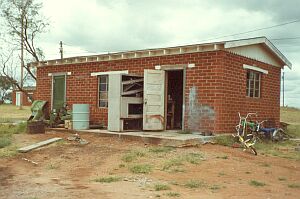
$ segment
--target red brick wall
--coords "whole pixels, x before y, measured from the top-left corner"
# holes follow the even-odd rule
[[[32,102],[28,101],[27,95],[23,94],[22,95],[23,101],[22,99],[23,106],[31,106],[32,104]],[[16,92],[19,92],[14,90],[12,93],[12,104],[15,105],[16,105]],[[32,90],[27,92],[32,93],[33,93],[33,99],[35,99],[35,92],[36,91]]]
[[[154,69],[155,65],[169,65],[195,63],[195,67],[186,69],[185,105],[185,129],[202,131],[209,130],[216,132],[232,132],[238,120],[237,113],[239,111],[243,114],[250,111],[257,111],[264,118],[274,118],[278,123],[279,119],[280,75],[280,69],[251,59],[236,55],[223,51],[214,51],[208,52],[142,58],[128,59],[87,63],[39,67],[37,71],[37,88],[36,99],[51,101],[51,89],[52,77],[48,77],[48,73],[63,72],[72,72],[72,75],[67,76],[67,102],[70,106],[75,103],[85,103],[90,104],[90,117],[91,123],[102,123],[107,124],[107,109],[97,107],[98,96],[98,78],[89,76],[93,72],[98,72],[118,70],[129,70],[129,73],[142,74],[144,69]],[[262,75],[262,88],[261,99],[250,99],[246,97],[246,70],[242,68],[244,63],[251,65],[255,64],[269,71],[269,75]]]

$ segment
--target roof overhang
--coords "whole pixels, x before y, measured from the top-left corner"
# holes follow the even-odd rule
[[[160,56],[181,54],[190,53],[211,51],[220,50],[228,50],[240,47],[260,44],[267,48],[279,61],[281,67],[287,65],[291,70],[292,66],[290,61],[265,37],[258,37],[256,38],[242,39],[229,41],[215,42],[189,45],[172,47],[160,48],[151,49],[137,50],[122,52],[94,55],[76,57],[62,58],[64,59],[49,60],[41,62],[36,62],[30,63],[30,66],[37,67],[41,66],[64,65],[77,63],[96,62],[107,61],[125,59],[132,59],[145,57],[149,57]]]
[[[292,65],[290,61],[271,43],[266,37],[260,37],[256,38],[245,39],[229,41],[224,42],[224,47],[225,49],[238,47],[245,46],[253,45],[258,44],[262,44],[266,46],[282,63],[291,69],[292,69]]]

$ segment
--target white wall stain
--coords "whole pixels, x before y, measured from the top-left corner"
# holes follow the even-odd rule
[[[199,103],[197,97],[197,90],[195,86],[194,86],[189,89],[189,93],[188,114],[188,122],[187,120],[189,130],[202,131],[206,131],[205,126],[201,125],[201,120],[203,119],[207,119],[212,121],[210,122],[214,122],[215,118],[215,112],[213,108],[213,107],[203,104]]]

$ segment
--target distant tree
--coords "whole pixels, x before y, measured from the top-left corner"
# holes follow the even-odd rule
[[[10,81],[6,76],[0,76],[0,104],[4,102],[4,100],[9,99],[10,97],[11,90],[13,86],[13,85]]]
[[[34,80],[36,80],[35,69],[26,64],[25,63],[26,57],[24,57],[24,50],[32,57],[28,60],[38,62],[44,58],[43,53],[41,49],[37,47],[35,42],[38,35],[44,32],[48,25],[47,19],[42,15],[40,11],[42,7],[42,3],[37,3],[36,0],[0,0],[0,11],[4,24],[1,31],[6,30],[5,34],[1,35],[2,41],[6,46],[10,46],[10,51],[5,48],[0,49],[0,75],[6,76],[9,81],[16,87],[21,91],[27,95],[27,91],[23,90],[23,86],[24,80],[29,78]],[[18,75],[14,74],[18,64],[20,64],[25,70],[25,75],[22,74],[18,82],[17,79]],[[16,62],[13,55],[15,51],[20,51],[19,58],[20,62]]]

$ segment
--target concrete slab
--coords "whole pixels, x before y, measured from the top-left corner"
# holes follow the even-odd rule
[[[27,152],[40,147],[56,142],[60,140],[62,140],[62,138],[53,138],[37,143],[24,147],[18,149],[18,152],[26,153]]]
[[[141,141],[147,144],[159,144],[165,146],[171,146],[175,147],[186,146],[193,146],[211,141],[214,136],[203,136],[198,133],[184,134],[176,133],[179,131],[166,131],[152,132],[148,131],[144,132],[145,131],[125,132],[113,132],[105,130],[93,129],[89,129],[91,130],[81,130],[78,132],[84,132],[95,133],[101,136],[110,137],[116,137],[120,139],[124,139],[131,140]]]

